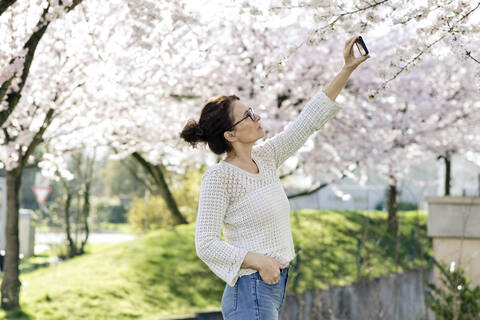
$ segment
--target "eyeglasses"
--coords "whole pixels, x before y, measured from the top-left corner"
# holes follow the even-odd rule
[[[247,112],[248,112],[246,116],[240,120],[238,121],[230,127],[227,131],[229,131],[236,125],[242,121],[249,117],[254,121],[256,120],[256,116],[254,112],[253,108],[250,107]]]

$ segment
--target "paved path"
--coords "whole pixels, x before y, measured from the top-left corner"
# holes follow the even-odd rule
[[[50,245],[55,244],[61,243],[66,241],[66,235],[63,233],[56,233],[52,232],[46,233],[37,232],[35,235],[35,248],[34,250],[36,254],[50,247]],[[134,239],[138,236],[134,234],[118,233],[90,233],[88,241],[90,243],[116,243],[130,240]]]

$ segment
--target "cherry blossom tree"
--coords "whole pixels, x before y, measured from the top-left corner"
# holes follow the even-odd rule
[[[395,230],[397,226],[396,207],[397,183],[404,178],[408,169],[430,157],[440,156],[453,150],[474,151],[479,152],[478,144],[473,144],[474,137],[478,138],[478,128],[475,132],[479,118],[479,107],[472,74],[467,72],[466,67],[457,63],[457,59],[445,52],[441,52],[436,55],[429,55],[414,69],[401,74],[396,80],[395,84],[385,90],[382,95],[373,98],[364,94],[370,89],[378,85],[383,79],[374,76],[376,68],[392,58],[387,55],[382,56],[376,64],[367,64],[351,77],[351,81],[343,95],[345,107],[339,115],[332,120],[332,125],[315,137],[313,152],[303,153],[301,157],[302,166],[308,174],[324,181],[328,179],[328,169],[337,174],[337,179],[345,174],[342,170],[345,166],[368,165],[375,168],[388,181],[389,187],[386,200],[389,213],[389,225]],[[388,47],[394,44],[374,38],[372,47],[374,52],[386,52]],[[401,41],[403,35],[397,31],[391,30],[391,34],[397,41]],[[365,176],[357,177],[350,175],[354,180],[365,182]],[[349,197],[334,188],[339,196]],[[334,175],[330,181],[335,181]],[[446,175],[447,181],[451,177]]]
[[[0,166],[4,168],[7,182],[7,208],[5,274],[2,283],[2,308],[8,310],[19,306],[19,293],[21,284],[18,278],[19,253],[18,230],[19,191],[22,172],[26,165],[35,161],[32,156],[36,148],[45,140],[48,129],[57,118],[59,123],[65,123],[74,118],[75,108],[78,103],[78,89],[83,88],[82,75],[83,70],[77,67],[88,52],[85,46],[83,51],[73,44],[78,41],[72,28],[75,22],[66,23],[65,14],[73,10],[81,1],[44,2],[32,4],[23,2],[11,2],[9,6],[3,6],[1,28],[9,37],[9,45],[2,55],[2,67],[0,97],[0,121],[1,125],[0,142]],[[31,17],[38,17],[37,23],[30,26]],[[80,15],[67,15],[78,20]]]
[[[327,51],[317,47],[311,47],[303,54],[294,57],[299,60],[289,65],[290,69],[267,73],[286,50],[297,50],[291,45],[301,40],[307,29],[295,26],[296,21],[290,18],[290,27],[271,27],[272,20],[259,20],[254,16],[240,14],[242,9],[233,7],[221,15],[191,15],[188,26],[166,26],[168,33],[160,37],[163,41],[154,41],[148,46],[136,48],[138,57],[135,64],[115,64],[122,67],[115,73],[125,75],[124,81],[119,82],[129,94],[128,104],[143,108],[122,108],[114,125],[105,124],[105,130],[101,130],[117,151],[117,158],[134,155],[152,176],[160,177],[161,170],[153,168],[162,165],[177,170],[188,162],[197,164],[212,157],[206,149],[193,150],[178,139],[178,135],[185,123],[186,119],[199,112],[204,100],[209,96],[231,92],[240,95],[243,100],[255,106],[255,110],[263,115],[268,131],[277,132],[300,111],[298,107],[321,88],[320,84],[334,74],[334,68],[325,67],[317,57],[328,55]],[[145,33],[156,40],[157,29],[136,33],[142,39]],[[130,55],[127,47],[116,54]],[[142,79],[141,91],[133,82]],[[126,57],[113,56],[110,58],[125,61]],[[336,54],[342,56],[337,44]],[[116,101],[117,105],[125,105],[123,101]],[[230,19],[225,19],[225,13]]]
[[[389,34],[390,30],[395,27],[406,28],[416,30],[405,42],[395,41],[395,44],[382,53],[393,57],[388,64],[383,66],[377,73],[385,78],[376,88],[372,88],[372,95],[381,94],[401,74],[415,68],[425,56],[436,51],[443,46],[449,47],[461,63],[474,62],[473,71],[477,87],[480,88],[480,59],[471,40],[478,39],[480,28],[478,22],[480,18],[480,2],[473,2],[464,0],[450,1],[435,1],[431,0],[410,2],[406,2],[399,0],[385,0],[373,2],[365,1],[320,1],[316,0],[304,1],[283,0],[266,5],[257,4],[255,9],[249,8],[262,16],[277,15],[288,15],[293,11],[297,12],[302,18],[298,20],[308,25],[310,30],[309,35],[298,47],[304,46],[312,42],[323,42],[333,34],[345,33],[350,34],[368,34],[373,30],[381,28],[385,38],[396,39]]]
[[[38,161],[45,175],[71,177],[61,156],[79,148],[109,145],[115,149],[117,158],[133,156],[148,172],[178,223],[185,223],[164,179],[165,170],[181,171],[189,164],[218,161],[205,147],[194,150],[180,140],[178,135],[188,118],[198,118],[202,104],[209,96],[234,93],[261,114],[267,138],[277,133],[298,115],[304,103],[340,71],[343,61],[342,51],[345,40],[353,35],[362,34],[373,58],[355,72],[338,98],[344,109],[312,138],[299,155],[299,167],[317,183],[332,184],[345,176],[357,178],[352,172],[363,166],[375,166],[389,182],[389,224],[396,227],[395,205],[396,187],[405,170],[428,154],[440,156],[452,151],[477,149],[478,131],[473,131],[478,109],[474,95],[480,86],[480,71],[476,52],[479,27],[474,21],[478,17],[480,4],[463,1],[428,1],[409,3],[397,0],[372,2],[362,1],[290,1],[217,3],[213,2],[133,0],[102,3],[74,1],[11,1],[0,1],[0,36],[4,45],[0,49],[0,164],[6,169],[8,192],[8,225],[6,273],[2,286],[2,307],[7,309],[18,306],[18,192],[21,170],[30,161]],[[40,160],[30,156],[38,145],[47,142],[49,152]],[[447,59],[434,55],[445,47],[454,54]],[[451,82],[448,77],[452,72],[459,77]],[[470,71],[467,78],[462,68]]]
[[[142,94],[135,103],[145,106],[154,103],[153,110],[158,110],[158,116],[143,119],[133,126],[134,120],[138,115],[128,116],[122,125],[131,127],[109,137],[122,147],[118,157],[129,155],[141,149],[148,163],[159,163],[176,151],[177,157],[189,161],[198,161],[194,153],[176,140],[170,133],[179,131],[184,124],[175,120],[184,109],[186,114],[198,114],[198,109],[205,97],[225,92],[246,93],[240,98],[256,106],[270,130],[266,137],[277,132],[298,114],[301,104],[319,89],[319,84],[327,82],[341,66],[341,55],[337,53],[342,34],[362,32],[375,57],[378,51],[385,58],[362,74],[362,78],[379,81],[364,82],[363,88],[351,92],[348,84],[341,100],[346,106],[362,104],[367,96],[373,99],[380,97],[390,85],[401,88],[400,75],[412,72],[432,50],[440,48],[442,44],[447,44],[460,59],[474,62],[470,52],[458,49],[465,47],[458,33],[467,32],[470,37],[478,30],[467,21],[476,11],[477,7],[463,8],[461,3],[455,3],[455,18],[447,17],[450,6],[428,4],[438,15],[428,27],[421,25],[427,23],[426,16],[422,20],[419,12],[425,12],[427,8],[409,11],[410,16],[400,16],[391,9],[399,2],[384,2],[361,7],[355,12],[349,12],[344,4],[332,5],[327,9],[319,7],[319,2],[298,6],[256,7],[250,3],[228,8],[228,21],[211,13],[206,23],[201,15],[195,16],[196,28],[185,33],[186,43],[175,39],[175,33],[167,43],[175,43],[174,49],[150,46],[141,55],[147,62],[144,69],[136,67],[127,74],[141,73],[154,76],[149,70],[155,70],[155,76],[161,74],[166,83],[148,81],[142,84],[148,87],[170,89],[169,98],[164,99],[153,91],[147,102]],[[405,148],[405,132],[415,133],[415,130],[399,129],[397,124],[391,122],[404,114],[404,105],[399,102],[394,114],[384,112],[392,105],[395,95],[394,91],[383,102],[380,110],[370,107],[367,117],[377,110],[383,113],[377,120],[379,125],[373,122],[362,128],[367,138],[376,133],[382,140],[366,140],[361,136],[343,138],[349,154],[338,152],[336,143],[324,144],[337,162],[322,155],[323,159],[309,162],[319,164],[330,163],[321,170],[309,170],[316,173],[323,186],[351,174],[361,161],[366,162],[373,143],[382,143],[384,150],[377,152],[379,158],[386,159],[385,154],[391,152],[391,165],[384,166],[391,184],[390,203],[394,204],[395,187],[399,178],[394,167],[400,163],[398,157],[409,154],[403,151],[399,152],[391,148]],[[156,144],[143,139],[146,133],[134,130],[147,122],[171,116],[175,117],[164,121],[169,126],[155,132],[154,125],[148,126],[153,137],[165,136],[161,141],[170,145],[162,155]],[[355,128],[358,109],[345,111],[339,119]],[[154,55],[159,52],[165,62],[167,74],[153,67]],[[170,53],[189,52],[198,53],[199,46],[203,55],[197,55],[192,61]],[[389,33],[375,39],[373,35],[378,32],[378,25],[391,28]],[[324,23],[329,16],[339,18],[331,24],[311,30],[312,26]],[[326,124],[336,133],[342,129],[342,124],[334,118],[332,125]],[[422,44],[418,36],[419,31],[432,33],[431,37],[422,38]],[[292,16],[291,22],[275,25],[277,21]],[[154,33],[149,29],[139,34],[154,37]],[[360,140],[365,143],[360,143],[358,148],[352,148],[351,144]],[[171,106],[180,106],[173,112],[165,112]],[[335,10],[345,10],[345,14],[335,16]],[[387,44],[380,47],[368,39]],[[448,28],[438,29],[443,20]],[[361,78],[357,72],[351,83]],[[167,104],[160,108],[159,100],[164,100]],[[406,156],[405,161],[412,164],[411,156]],[[316,57],[329,57],[328,62]],[[455,28],[448,27],[448,23],[455,23]],[[321,17],[322,10],[329,13]],[[181,63],[174,63],[175,59],[180,59]],[[178,98],[177,104],[170,98]],[[410,139],[408,144],[414,144],[414,140]],[[174,70],[166,67],[173,64]],[[414,155],[418,148],[414,145]]]
[[[163,176],[165,170],[194,161],[198,165],[207,154],[207,151],[199,153],[179,143],[178,135],[187,117],[198,110],[206,96],[217,94],[221,91],[246,92],[246,96],[252,96],[259,88],[258,84],[244,74],[254,71],[253,64],[255,56],[260,48],[257,44],[269,48],[263,37],[258,39],[242,35],[243,30],[230,21],[218,16],[214,18],[192,14],[187,17],[176,14],[176,22],[183,19],[182,23],[172,22],[155,16],[156,9],[151,15],[164,27],[141,32],[133,33],[141,39],[147,34],[152,40],[146,45],[140,40],[136,41],[141,44],[131,49],[129,40],[124,45],[123,50],[111,53],[110,59],[117,61],[128,61],[133,52],[137,58],[134,64],[117,63],[119,70],[115,73],[123,76],[117,79],[117,84],[121,87],[121,91],[128,92],[128,99],[121,96],[114,101],[119,109],[114,124],[106,123],[100,139],[106,139],[117,151],[117,158],[131,155],[140,162],[156,183],[170,210],[179,223],[185,222],[177,208]],[[132,5],[133,16],[143,16],[143,11]],[[140,26],[136,23],[130,27],[136,31]],[[176,157],[176,164],[170,165],[172,157]],[[247,48],[244,42],[254,40]],[[257,59],[264,59],[267,55]]]

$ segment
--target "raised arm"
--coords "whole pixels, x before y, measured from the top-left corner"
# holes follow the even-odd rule
[[[238,272],[247,253],[247,250],[233,246],[224,241],[220,240],[222,222],[226,212],[228,203],[228,194],[220,176],[212,172],[206,172],[203,176],[201,181],[195,236],[195,246],[198,257],[219,277],[232,287],[236,281]]]
[[[355,36],[346,41],[343,52],[344,58],[344,64],[340,72],[328,84],[324,89],[325,94],[333,101],[335,101],[337,96],[344,87],[348,79],[353,71],[357,68],[359,64],[370,58],[370,55],[363,56],[356,59],[353,52],[353,46],[357,38],[356,36]]]
[[[283,131],[253,148],[255,152],[262,154],[269,158],[273,158],[277,168],[286,160],[294,154],[306,141],[310,135],[321,128],[324,124],[338,113],[341,107],[335,100],[339,93],[344,87],[349,77],[359,64],[368,59],[369,55],[357,58],[355,58],[353,51],[353,46],[357,37],[355,36],[346,41],[343,53],[345,59],[345,63],[340,72],[328,83],[324,89],[319,91],[306,105],[298,117],[287,125]]]
[[[326,122],[337,114],[341,108],[339,104],[333,101],[321,90],[310,100],[309,100],[297,118],[293,121],[287,124],[283,131],[268,139],[263,143],[254,147],[255,152],[263,153],[269,158],[273,158],[275,162],[275,167],[277,168],[297,151],[315,131],[321,128]]]

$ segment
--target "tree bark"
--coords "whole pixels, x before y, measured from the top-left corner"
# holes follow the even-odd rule
[[[93,156],[90,160],[87,155],[85,162],[86,163],[85,170],[85,175],[83,195],[83,199],[82,212],[85,236],[81,243],[80,252],[82,254],[84,253],[84,249],[89,237],[89,232],[88,217],[89,219],[91,205],[90,204],[90,193],[91,185],[93,178],[94,169],[95,161],[96,155],[95,157],[96,151]]]
[[[6,172],[7,192],[7,210],[6,233],[6,252],[4,266],[4,275],[1,287],[1,305],[3,310],[11,310],[19,307],[19,296],[21,283],[19,279],[19,226],[19,192],[21,184],[21,174],[22,170],[16,169],[11,171],[7,170]]]
[[[446,196],[450,195],[451,174],[451,156],[449,152],[447,150],[446,155],[444,158],[445,164],[445,180],[444,195]]]
[[[448,196],[450,195],[451,183],[451,162],[452,156],[455,152],[455,150],[447,150],[444,155],[439,155],[436,160],[443,159],[445,163],[444,189],[444,196]]]
[[[72,196],[71,192],[68,186],[65,187],[67,194],[66,199],[64,205],[65,215],[66,229],[66,233],[68,241],[69,249],[69,257],[74,257],[77,253],[77,251],[75,243],[72,238],[71,233],[70,211]]]
[[[154,165],[150,163],[141,156],[142,155],[137,152],[132,153],[133,158],[137,160],[152,178],[158,188],[160,194],[165,201],[175,221],[175,225],[182,224],[187,224],[188,222],[179,210],[175,200],[169,189],[169,188],[162,170],[163,166],[159,165]]]
[[[9,7],[10,6],[16,2],[16,0],[1,0],[0,3],[0,15],[2,15]]]
[[[66,197],[64,203],[65,223],[66,231],[66,235],[68,243],[68,250],[69,252],[67,256],[72,257],[76,255],[77,251],[76,247],[71,235],[70,208],[71,208],[72,194],[69,182],[65,179],[61,177],[60,176],[61,181],[66,193]]]
[[[3,309],[8,310],[19,307],[19,295],[21,283],[19,280],[19,209],[20,205],[19,196],[22,175],[25,164],[35,149],[42,141],[43,135],[53,116],[53,109],[50,109],[47,113],[42,126],[39,131],[35,134],[33,139],[24,154],[19,160],[17,168],[10,170],[6,170],[7,192],[7,215],[6,238],[5,273],[1,288],[1,305]]]
[[[5,310],[10,310],[19,307],[19,296],[21,283],[19,279],[19,206],[19,193],[22,175],[25,165],[37,146],[42,142],[44,132],[51,122],[54,112],[53,108],[48,110],[44,122],[39,131],[35,133],[32,142],[28,146],[25,152],[18,161],[18,167],[12,170],[6,170],[7,190],[7,215],[6,238],[5,272],[1,288],[1,307]]]
[[[397,210],[398,206],[397,201],[397,190],[396,181],[392,176],[389,185],[389,189],[387,195],[387,200],[388,218],[387,222],[388,226],[388,229],[394,231],[396,235],[396,233],[398,229],[398,223]]]
[[[85,238],[81,241],[80,254],[84,254],[84,248],[88,240],[89,236],[89,230],[88,219],[90,211],[90,203],[89,199],[90,195],[90,182],[86,182],[85,188],[83,194],[83,204],[82,209],[83,223],[85,234]]]
[[[66,199],[64,203],[64,207],[66,227],[66,237],[67,235],[69,249],[68,258],[71,258],[83,254],[85,251],[85,247],[89,237],[89,231],[88,219],[91,207],[90,200],[90,192],[94,169],[95,157],[91,159],[83,159],[83,154],[81,153],[74,156],[74,170],[76,175],[77,187],[73,188],[71,183],[64,178],[60,178],[66,193]],[[70,211],[72,200],[76,200],[76,221],[72,227],[72,215]],[[82,229],[85,233],[84,237],[80,240],[79,239]],[[75,229],[75,240],[72,236],[72,229]],[[82,168],[84,164],[86,168]]]

